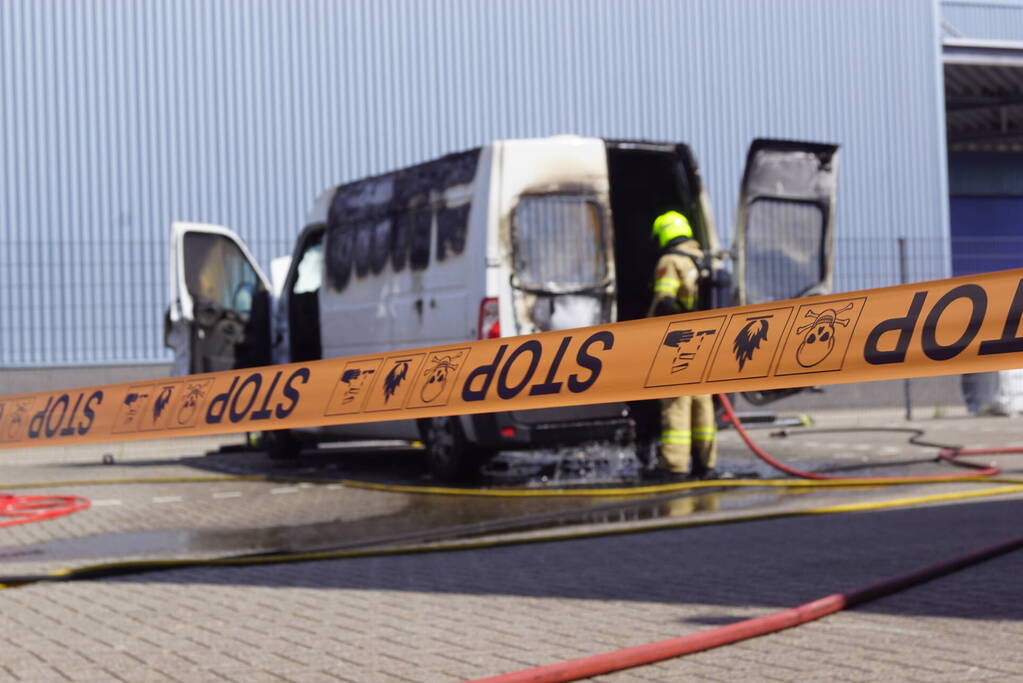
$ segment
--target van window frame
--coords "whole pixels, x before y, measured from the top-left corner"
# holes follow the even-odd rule
[[[603,294],[613,283],[613,267],[608,256],[611,252],[609,224],[601,203],[595,194],[588,192],[557,191],[553,192],[527,193],[520,195],[511,213],[511,233],[510,237],[511,257],[511,270],[510,283],[513,289],[532,294],[554,295]],[[575,287],[560,287],[538,286],[523,283],[517,269],[519,244],[520,208],[525,200],[552,199],[577,199],[591,208],[597,223],[596,227],[599,235],[599,262],[603,271],[603,278],[591,284]]]
[[[819,215],[819,221],[814,222],[816,249],[809,252],[817,258],[806,263],[817,267],[817,272],[799,289],[794,292],[785,292],[779,295],[773,291],[768,294],[781,298],[767,298],[759,297],[748,303],[764,303],[803,296],[821,284],[827,276],[827,257],[825,248],[829,219],[827,207],[816,201],[805,199],[795,199],[765,195],[759,195],[752,198],[746,209],[742,248],[745,253],[745,276],[746,298],[752,298],[749,291],[750,283],[750,271],[771,270],[763,268],[751,268],[751,249],[756,245],[777,244],[779,237],[775,229],[766,241],[760,239],[762,233],[771,231],[771,226],[766,225],[755,215],[757,207],[781,206],[796,207],[803,209],[815,209]],[[791,259],[783,259],[783,267],[791,271]],[[756,294],[763,293],[757,290]]]

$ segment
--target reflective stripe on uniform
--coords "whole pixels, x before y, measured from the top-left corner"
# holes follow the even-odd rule
[[[675,296],[683,283],[679,280],[674,278],[661,278],[655,281],[654,287],[655,292],[668,295],[669,296]]]
[[[683,307],[689,310],[694,309],[696,301],[696,296],[681,296],[681,294],[678,298]]]
[[[684,430],[665,430],[661,433],[660,440],[661,444],[681,444],[690,445],[692,440],[690,431]]]
[[[695,427],[693,430],[693,439],[700,441],[708,441],[713,440],[716,436],[716,427]]]

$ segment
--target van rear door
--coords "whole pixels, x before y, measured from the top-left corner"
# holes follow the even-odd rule
[[[830,292],[833,267],[833,236],[838,163],[838,145],[780,140],[756,139],[751,144],[742,181],[736,219],[734,256],[737,304],[752,304]]]
[[[166,317],[165,344],[175,352],[173,374],[190,374],[251,367],[270,364],[270,329],[271,295],[270,283],[243,242],[228,228],[208,224],[176,222],[171,226],[170,273],[171,303]]]

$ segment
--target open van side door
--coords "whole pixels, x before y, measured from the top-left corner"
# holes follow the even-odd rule
[[[741,186],[736,221],[734,246],[736,297],[737,305],[753,304],[830,292],[833,269],[834,218],[838,163],[838,145],[781,140],[756,139],[751,143]]]
[[[271,364],[270,329],[272,297],[270,283],[243,242],[227,227],[196,223],[174,222],[171,228],[170,261],[170,286],[171,300],[165,322],[165,344],[175,352],[172,374],[192,374],[266,365]]]

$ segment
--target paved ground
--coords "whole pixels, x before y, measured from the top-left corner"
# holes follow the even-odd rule
[[[768,491],[669,501],[557,528],[558,533],[613,527],[635,533],[477,549],[227,568],[206,566],[81,581],[38,583],[0,591],[0,678],[23,681],[103,680],[260,681],[461,681],[664,639],[787,608],[1019,534],[1023,499],[1016,495],[860,513],[804,516],[685,528],[652,528],[685,520],[713,520],[832,504],[991,488],[991,483],[783,494]],[[67,482],[109,477],[198,476],[260,469],[261,459],[242,455],[187,459],[209,443],[160,442],[141,449],[117,447],[115,465],[100,465],[103,448],[3,453],[5,483],[66,482],[45,491],[84,495],[107,504],[53,521],[0,529],[0,573],[78,566],[123,557],[197,557],[279,547],[333,545],[349,537],[336,529],[357,529],[356,540],[419,528],[408,519],[449,526],[484,516],[532,514],[569,503],[558,500],[494,508],[473,500],[372,492],[328,483],[234,482],[75,486]],[[596,679],[611,682],[700,680],[859,681],[1023,680],[1023,581],[1019,578],[1023,554],[1017,552],[878,601],[781,633]],[[775,439],[758,429],[755,433],[777,455],[804,466],[857,466],[869,473],[901,474],[944,469],[927,460],[934,450],[908,445],[899,432],[823,432]],[[918,420],[931,441],[992,446],[1023,444],[1023,420],[947,416]],[[816,415],[819,427],[906,426],[897,412]],[[732,433],[722,435],[724,461],[737,470],[757,468]],[[1019,473],[1023,456],[998,459]],[[359,468],[340,460],[338,478]],[[520,536],[535,539],[548,531],[536,529]]]

